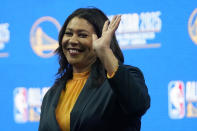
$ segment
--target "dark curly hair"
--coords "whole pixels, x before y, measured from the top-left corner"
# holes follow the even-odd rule
[[[76,10],[69,16],[68,17],[64,23],[63,26],[60,31],[58,39],[59,43],[59,47],[56,49],[55,53],[57,53],[59,61],[59,64],[60,66],[56,75],[57,75],[57,77],[56,82],[60,80],[65,78],[70,79],[72,78],[72,71],[73,73],[72,65],[69,64],[63,52],[62,45],[62,40],[66,29],[69,22],[75,17],[82,18],[86,20],[91,24],[92,24],[96,33],[99,39],[100,36],[101,38],[102,33],[102,29],[105,21],[108,20],[107,16],[100,10],[97,8],[80,8]],[[112,50],[117,59],[122,63],[124,62],[124,57],[119,46],[115,35],[114,35],[111,41],[110,47]],[[92,65],[95,65],[97,69],[100,73],[98,74],[103,74],[104,68],[101,63],[99,59],[97,58],[96,62]]]

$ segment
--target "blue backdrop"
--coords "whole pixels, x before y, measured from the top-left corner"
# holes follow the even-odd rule
[[[143,71],[151,98],[151,107],[142,119],[142,131],[196,131],[197,115],[197,44],[197,0],[184,1],[174,0],[161,1],[153,0],[140,0],[136,1],[132,0],[117,1],[111,0],[71,0],[73,1],[60,0],[56,1],[52,0],[22,0],[18,1],[8,0],[0,0],[0,84],[0,115],[1,113],[0,122],[1,124],[0,129],[3,131],[11,131],[15,130],[22,131],[34,131],[38,129],[38,125],[41,101],[44,94],[49,87],[53,84],[58,67],[57,57],[52,53],[57,46],[58,31],[66,18],[71,12],[80,7],[85,7],[92,6],[97,7],[104,11],[110,18],[114,15],[118,14],[122,14],[122,20],[120,26],[116,32],[119,43],[123,51],[125,58],[125,63],[138,67]]]

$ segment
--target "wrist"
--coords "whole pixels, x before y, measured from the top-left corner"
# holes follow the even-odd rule
[[[118,65],[118,60],[113,53],[114,52],[110,49],[112,48],[103,48],[102,50],[98,50],[100,51],[96,53],[98,53],[97,56],[100,60],[105,68],[105,69],[109,75],[113,74],[117,69],[119,64]]]

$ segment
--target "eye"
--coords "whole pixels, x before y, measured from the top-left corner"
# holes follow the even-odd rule
[[[81,38],[87,38],[88,36],[88,35],[84,33],[80,33],[77,35]]]
[[[66,31],[65,34],[67,36],[72,36],[72,32]]]

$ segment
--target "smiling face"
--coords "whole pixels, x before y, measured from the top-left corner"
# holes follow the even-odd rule
[[[90,70],[91,65],[95,62],[96,58],[96,55],[93,49],[92,48],[92,34],[95,33],[94,28],[88,21],[82,18],[75,17],[71,19],[66,28],[65,33],[62,40],[62,46],[64,54],[68,61],[73,67],[73,71],[76,72],[82,72]]]

